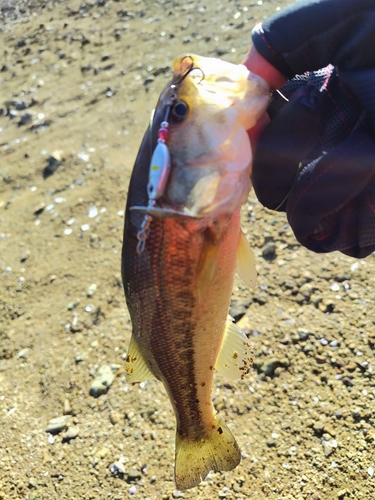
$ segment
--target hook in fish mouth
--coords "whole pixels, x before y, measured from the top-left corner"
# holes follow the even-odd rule
[[[180,122],[184,120],[188,113],[188,107],[186,103],[178,100],[178,87],[188,75],[195,71],[201,73],[201,79],[198,83],[199,85],[205,76],[203,70],[194,66],[194,60],[192,56],[186,55],[180,61],[181,73],[177,74],[177,79],[172,79],[164,119],[161,123],[158,132],[157,144],[152,154],[151,163],[149,169],[149,178],[147,186],[148,206],[134,206],[129,209],[145,215],[137,236],[138,242],[137,247],[137,251],[139,255],[144,251],[147,239],[150,232],[150,228],[153,217],[165,218],[166,217],[185,217],[197,219],[198,218],[188,213],[170,208],[159,207],[155,204],[163,195],[166,187],[171,166],[170,161],[170,154],[167,142],[169,134],[169,120],[172,112],[174,119]],[[153,124],[154,113],[151,114],[150,127],[152,130]],[[194,73],[193,77],[198,76]]]

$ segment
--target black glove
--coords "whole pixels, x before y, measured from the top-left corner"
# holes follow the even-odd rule
[[[286,211],[289,222],[299,242],[316,253],[337,250],[354,257],[363,257],[375,251],[375,53],[369,50],[372,41],[375,47],[375,6],[373,0],[323,0],[319,2],[298,2],[254,31],[253,37],[257,50],[287,76],[307,70],[315,70],[331,62],[337,66],[328,66],[321,70],[308,72],[293,78],[280,91],[290,101],[288,102],[277,92],[269,110],[271,121],[259,140],[253,164],[252,181],[259,200],[270,209]],[[299,29],[295,32],[292,24],[297,22]]]

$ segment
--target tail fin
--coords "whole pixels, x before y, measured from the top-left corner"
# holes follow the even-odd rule
[[[209,435],[197,441],[193,441],[190,439],[182,436],[177,433],[176,438],[175,477],[176,486],[180,490],[185,490],[196,486],[206,477],[210,470],[217,471],[228,471],[233,469],[240,463],[241,455],[237,442],[226,425],[219,416],[215,416],[215,427]]]

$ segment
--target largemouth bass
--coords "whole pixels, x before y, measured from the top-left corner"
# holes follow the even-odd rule
[[[246,336],[227,318],[236,268],[246,285],[254,285],[256,278],[254,258],[240,227],[240,206],[246,201],[250,188],[251,149],[246,130],[253,126],[268,104],[269,88],[263,80],[249,73],[245,67],[233,65],[219,60],[190,55],[175,59],[173,77],[161,94],[152,121],[143,139],[132,174],[127,201],[122,258],[123,285],[132,323],[132,335],[126,359],[127,381],[134,384],[154,377],[164,383],[176,417],[175,479],[177,488],[183,490],[196,486],[211,471],[228,471],[239,465],[241,454],[235,439],[219,415],[215,414],[212,402],[213,370],[233,379],[243,377],[252,365],[252,352]]]

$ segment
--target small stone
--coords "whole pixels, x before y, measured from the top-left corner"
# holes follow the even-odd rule
[[[69,441],[76,438],[78,436],[79,432],[79,427],[77,426],[71,426],[73,427],[68,427],[68,428],[64,434],[62,436],[62,440],[65,442]]]
[[[68,415],[63,415],[65,416],[58,417],[50,420],[45,431],[51,434],[57,434],[68,427],[70,420],[71,417]]]
[[[97,375],[90,387],[89,394],[96,398],[107,392],[110,386],[113,382],[115,378],[116,374],[120,367],[119,365],[102,365],[98,370]]]
[[[316,360],[318,364],[322,364],[326,363],[326,358],[325,356],[317,355],[315,356],[315,360]]]
[[[316,434],[321,435],[323,433],[324,429],[324,423],[320,421],[318,421],[313,424],[313,428],[316,433]]]
[[[375,472],[373,468],[371,467],[370,466],[367,470],[368,475],[371,477],[375,476],[374,475],[374,471]]]
[[[275,257],[276,253],[276,245],[273,243],[269,243],[263,248],[262,253],[262,255],[264,258],[269,257],[267,258],[274,257]]]
[[[128,472],[127,481],[128,482],[134,482],[141,478],[142,476],[141,472],[136,470],[137,469],[132,469]]]
[[[309,299],[311,296],[313,292],[313,288],[309,283],[305,283],[300,287],[299,292],[307,299]]]
[[[103,447],[95,453],[95,458],[99,460],[103,459],[104,458],[108,455],[110,451],[109,448]]]
[[[305,329],[299,329],[298,332],[299,339],[302,341],[306,341],[312,333],[309,330]]]
[[[87,297],[92,297],[95,293],[97,290],[97,286],[96,284],[92,284],[88,287],[87,292]]]
[[[36,479],[32,477],[30,478],[29,479],[29,488],[36,488],[38,484],[37,479]]]
[[[336,434],[336,432],[332,424],[330,423],[326,423],[324,426],[324,431],[330,435],[330,436],[334,437]]]
[[[90,236],[90,243],[97,243],[100,239],[99,235],[95,233],[92,233]]]
[[[323,312],[324,313],[330,313],[334,310],[335,306],[334,302],[329,299],[322,299],[322,300],[318,305],[319,310]]]
[[[343,500],[345,496],[349,493],[347,489],[342,489],[337,492],[337,499],[339,500]]]
[[[326,457],[330,456],[334,451],[337,446],[332,446],[332,442],[328,441],[329,442],[325,441],[323,443],[323,447],[324,453]]]
[[[27,250],[21,255],[20,262],[25,262],[30,256],[30,252],[31,251]]]
[[[60,164],[62,160],[62,151],[60,150],[56,150],[51,154],[47,160],[47,166],[44,168],[43,173],[43,178],[47,178],[55,172],[57,168]]]
[[[88,349],[84,351],[79,353],[75,356],[75,360],[76,364],[77,364],[83,361],[88,357],[90,353],[90,349]]]
[[[111,474],[115,474],[124,475],[126,471],[124,465],[125,459],[124,457],[120,457],[120,459],[112,464],[110,468]]]
[[[68,310],[72,310],[76,308],[78,306],[79,302],[80,301],[77,300],[69,302],[67,308]]]
[[[34,208],[34,212],[33,210],[34,215],[39,215],[43,212],[46,207],[46,204],[43,202],[42,202]]]
[[[129,489],[129,494],[134,495],[136,492],[137,491],[135,486],[131,486]]]
[[[343,379],[342,377],[342,381],[347,387],[351,387],[354,386],[354,382],[348,377],[344,377]]]
[[[25,348],[20,351],[19,352],[16,356],[16,359],[25,359],[27,358],[27,354],[29,349],[27,348]]]
[[[68,398],[66,398],[64,399],[63,408],[63,415],[71,415],[72,413],[72,409],[71,404]]]
[[[110,414],[110,422],[114,425],[121,421],[122,416],[121,415],[119,412],[112,411]]]
[[[90,207],[87,214],[89,218],[93,218],[97,216],[98,214],[98,210],[96,206],[91,206],[93,207]]]
[[[20,119],[18,123],[18,126],[20,126],[24,125],[28,123],[33,119],[33,115],[30,113],[23,113],[20,117]]]

